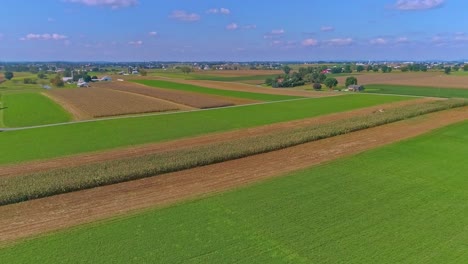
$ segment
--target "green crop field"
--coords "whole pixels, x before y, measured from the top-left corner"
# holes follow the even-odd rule
[[[10,93],[2,95],[2,103],[1,110],[3,118],[3,124],[7,127],[19,127],[39,125],[55,123],[66,122],[71,120],[71,115],[65,111],[62,107],[40,93]]]
[[[277,95],[258,93],[235,91],[216,89],[203,87],[194,85],[177,83],[167,81],[157,80],[138,80],[134,82],[150,86],[161,88],[193,92],[207,94],[223,96],[232,97],[262,101],[275,101],[299,98],[295,96]]]
[[[394,94],[407,95],[422,96],[435,97],[452,98],[456,97],[461,98],[468,98],[468,89],[446,88],[422,87],[412,86],[390,85],[365,85],[365,92],[368,93]]]
[[[158,70],[156,71],[149,71],[149,75],[153,76],[162,77],[172,78],[176,79],[195,80],[209,80],[213,81],[234,82],[240,82],[240,83],[248,81],[256,81],[260,84],[264,82],[266,78],[270,77],[274,78],[280,74],[255,75],[235,76],[226,76],[212,75],[204,73],[203,74],[195,73],[186,74],[179,71],[164,71]]]
[[[12,163],[38,159],[42,159],[128,146],[176,139],[209,133],[226,131],[306,118],[332,113],[410,99],[402,96],[387,96],[364,94],[351,94],[349,95],[311,99],[303,99],[291,101],[252,105],[179,113],[107,120],[63,125],[24,130],[3,132],[0,133],[0,147],[9,154],[0,156],[0,164]],[[35,149],[41,151],[29,151]]]
[[[244,188],[206,198],[183,203],[163,209],[154,209],[134,215],[86,225],[15,244],[0,250],[0,259],[6,263],[139,263],[392,263],[468,263],[468,253],[466,249],[468,241],[468,183],[466,179],[468,148],[467,121],[422,136],[270,180]]]

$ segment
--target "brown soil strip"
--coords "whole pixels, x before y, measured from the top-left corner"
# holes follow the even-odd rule
[[[198,146],[210,143],[223,142],[229,141],[235,139],[255,136],[274,132],[278,132],[293,128],[303,127],[314,124],[321,124],[345,119],[359,115],[365,115],[383,109],[397,108],[402,106],[427,102],[435,99],[424,98],[392,103],[384,104],[376,106],[317,117],[273,124],[264,126],[206,135],[166,142],[160,143],[148,144],[127,148],[123,148],[100,152],[82,154],[52,159],[29,162],[11,165],[0,166],[0,177],[13,176],[59,168],[79,166],[84,164],[95,163],[111,160],[140,156],[184,148]]]
[[[316,91],[311,91],[295,90],[288,88],[271,88],[239,83],[231,82],[212,81],[204,80],[190,80],[174,79],[170,79],[171,82],[181,83],[195,85],[210,88],[224,90],[238,91],[255,93],[259,93],[277,95],[283,95],[305,97],[309,97],[313,98],[322,97],[335,96],[342,95],[343,93],[323,91],[318,92]],[[161,79],[168,80],[168,78],[158,78]],[[154,77],[147,79],[155,79]]]
[[[223,191],[274,177],[280,176],[292,171],[305,168],[341,157],[352,155],[377,147],[423,134],[431,130],[468,119],[468,107],[434,113],[407,120],[296,146],[281,150],[230,161],[216,164],[139,180],[59,195],[51,197],[0,207],[0,243],[11,242],[15,240],[98,220],[156,206],[163,206],[189,199]]]
[[[86,88],[80,89],[56,89],[48,92],[54,97],[57,97],[78,109],[88,113],[94,117],[102,117],[131,114],[179,110],[179,107],[173,103],[158,99],[136,94],[130,94],[108,89]]]
[[[92,119],[92,115],[78,108],[71,104],[67,101],[64,100],[60,97],[52,95],[54,94],[44,92],[43,95],[49,98],[63,107],[66,111],[70,113],[75,121]]]
[[[97,83],[93,86],[100,88],[104,88],[149,96],[149,97],[158,98],[184,105],[197,108],[210,108],[227,106],[231,106],[237,104],[245,104],[254,103],[258,101],[231,98],[227,97],[206,95],[197,93],[188,92],[165,89],[150,87],[141,84],[130,82],[104,82],[100,83]]]

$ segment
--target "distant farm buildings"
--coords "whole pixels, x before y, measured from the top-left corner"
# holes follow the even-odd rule
[[[359,92],[364,90],[364,86],[362,85],[352,85],[348,86],[346,90],[352,92]]]

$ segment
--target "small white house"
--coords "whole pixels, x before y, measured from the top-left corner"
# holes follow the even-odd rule
[[[100,79],[98,80],[101,81],[112,81],[112,78],[108,76],[105,76]]]
[[[62,77],[63,82],[68,83],[74,82],[73,81],[73,77]]]

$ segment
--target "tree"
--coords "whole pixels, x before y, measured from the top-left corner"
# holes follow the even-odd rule
[[[360,65],[358,65],[356,69],[358,73],[359,72],[365,71],[364,70],[364,66]]]
[[[55,77],[50,80],[50,83],[55,86],[58,87],[63,87],[65,85],[63,80],[61,76],[60,75],[56,75]]]
[[[282,69],[286,75],[289,75],[290,71],[292,70],[291,67],[290,67],[287,65],[286,65],[282,67]]]
[[[321,90],[322,86],[320,83],[313,83],[313,86],[312,86],[314,90]]]
[[[332,77],[329,77],[325,79],[323,83],[324,83],[324,85],[330,89],[332,89],[332,88],[337,86],[338,84],[338,83],[337,79]]]
[[[83,76],[83,80],[86,82],[91,82],[92,80],[91,76],[90,76],[87,74]]]
[[[372,67],[373,72],[378,72],[379,70],[379,66],[376,65]]]
[[[272,86],[272,85],[274,81],[274,79],[270,77],[268,77],[267,79],[266,77],[265,83],[266,85],[271,86]]]
[[[390,69],[387,65],[383,65],[381,68],[382,72],[385,73],[389,72],[389,68]]]
[[[187,66],[184,66],[180,68],[183,73],[188,74],[193,70],[191,68]]]
[[[14,76],[13,72],[9,71],[5,72],[4,75],[5,79],[10,80],[14,77]]]
[[[358,81],[356,77],[352,76],[348,77],[347,77],[345,81],[345,86],[347,87],[351,85],[357,85],[358,83]]]
[[[47,75],[43,72],[39,72],[37,75],[37,76],[39,79],[43,79],[47,78]]]
[[[139,71],[140,75],[143,76],[147,76],[147,70],[143,68],[140,68]]]
[[[444,68],[444,73],[448,75],[449,74],[451,73],[451,67],[448,66]]]
[[[460,67],[458,65],[454,65],[452,68],[453,71],[455,72],[459,71]]]
[[[348,65],[345,65],[343,72],[346,73],[352,73],[352,70],[351,65],[347,64]]]
[[[468,64],[465,64],[463,67],[463,71],[468,71]]]

